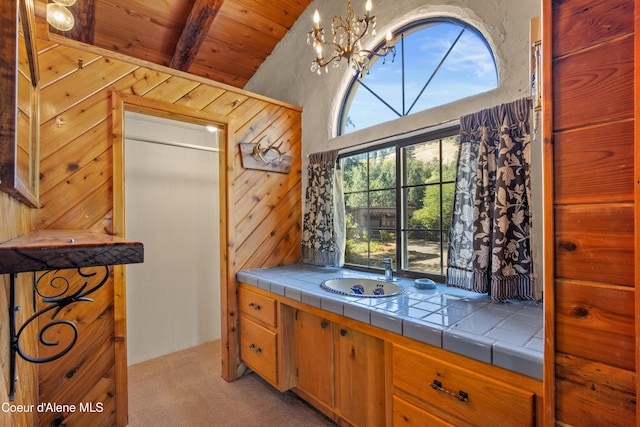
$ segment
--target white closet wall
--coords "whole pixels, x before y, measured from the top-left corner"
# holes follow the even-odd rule
[[[145,251],[144,263],[126,266],[128,363],[133,364],[220,338],[219,202],[218,163],[218,137],[203,126],[127,112],[125,116],[125,225],[127,238],[143,242]]]

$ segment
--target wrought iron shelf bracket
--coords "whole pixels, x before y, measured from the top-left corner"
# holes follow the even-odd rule
[[[47,363],[59,359],[70,351],[78,340],[78,329],[75,323],[66,319],[56,318],[65,307],[78,302],[94,302],[88,296],[102,287],[107,281],[110,275],[109,266],[103,266],[104,272],[102,277],[98,276],[98,272],[87,272],[81,267],[76,269],[78,274],[85,281],[76,291],[69,293],[71,286],[68,276],[62,275],[70,270],[53,270],[37,274],[33,271],[33,308],[34,312],[18,329],[17,318],[20,307],[17,303],[16,296],[16,283],[17,273],[10,274],[9,326],[10,343],[10,383],[9,398],[12,402],[15,394],[17,378],[16,365],[18,356],[31,363]],[[39,327],[38,339],[41,345],[52,347],[61,347],[55,354],[45,357],[37,357],[29,354],[20,346],[20,338],[26,328],[35,322]],[[57,341],[51,341],[46,338],[47,331],[55,326],[70,328],[72,334],[68,343],[64,345]],[[39,296],[44,307],[37,311]],[[42,290],[40,286],[48,284],[49,292]],[[97,284],[89,286],[90,280],[98,280]],[[43,326],[39,326],[42,322],[42,318],[47,323]],[[47,320],[47,314],[51,313],[51,317]]]
[[[9,274],[10,293],[8,302],[9,326],[10,382],[9,399],[13,401],[17,384],[17,364],[18,356],[28,362],[40,364],[54,361],[62,357],[72,349],[78,340],[78,326],[70,320],[64,319],[61,313],[65,308],[73,304],[93,301],[89,296],[101,288],[110,278],[110,266],[143,262],[143,245],[139,242],[130,241],[114,236],[83,231],[63,230],[40,230],[19,237],[0,244],[0,274]],[[18,326],[18,312],[21,308],[18,303],[16,278],[19,273],[31,273],[33,280],[33,314]],[[38,342],[42,349],[53,349],[53,353],[40,357],[29,354],[21,344],[21,338],[26,331],[31,330],[30,325],[38,328]],[[66,328],[70,333],[64,343],[47,337],[61,328]],[[74,277],[73,282],[69,279],[73,273]]]

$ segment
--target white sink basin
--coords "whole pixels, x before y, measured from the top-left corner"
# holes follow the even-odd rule
[[[360,278],[337,278],[326,280],[320,284],[322,289],[333,293],[350,296],[379,298],[399,295],[405,291],[402,287],[394,283],[379,280]]]

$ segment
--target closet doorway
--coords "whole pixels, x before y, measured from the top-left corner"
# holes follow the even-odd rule
[[[125,225],[127,238],[144,243],[145,257],[143,264],[134,264],[126,266],[126,280],[127,358],[130,365],[220,338],[220,269],[219,142],[222,129],[215,126],[206,126],[126,111],[124,125],[124,185]]]

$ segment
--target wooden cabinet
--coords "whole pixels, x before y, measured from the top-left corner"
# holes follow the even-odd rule
[[[394,343],[392,347],[392,378],[394,389],[394,397],[393,418],[401,425],[453,425],[494,426],[533,426],[535,421],[535,393],[466,368]]]
[[[278,360],[277,349],[278,341],[276,313],[276,300],[241,287],[238,295],[240,315],[239,325],[240,331],[240,358],[253,370],[274,385],[278,385],[278,372],[277,368]]]
[[[542,382],[531,378],[366,325],[348,318],[241,283],[239,294],[240,320],[240,356],[244,363],[281,391],[291,388],[312,405],[342,425],[365,426],[516,426],[521,427],[542,425]]]
[[[333,344],[332,323],[325,319],[299,309],[296,314],[295,348],[296,360],[296,382],[297,388],[326,405],[329,409],[334,407],[334,375],[332,355],[333,351]]]
[[[334,343],[335,396],[336,411],[345,419],[356,426],[385,426],[385,394],[384,341],[380,339],[356,330],[335,323],[333,327]]]
[[[454,425],[418,407],[395,395],[392,397],[393,413],[393,426],[404,427],[402,426],[413,427],[421,427],[425,426],[436,427],[455,427]]]
[[[277,311],[275,299],[252,291],[243,287],[240,287],[238,298],[241,316],[260,322],[269,327],[274,328],[277,326],[276,311]]]
[[[275,298],[268,296],[265,292],[253,291],[250,286],[241,285],[238,292],[239,311],[240,359],[250,368],[281,391],[291,388],[293,383],[292,366],[293,357],[290,353],[292,339],[288,338],[292,326],[290,322],[293,310],[286,308],[282,309]]]
[[[296,348],[297,388],[310,397],[319,401],[328,409],[344,421],[357,426],[376,426],[385,424],[385,395],[384,342],[380,339],[299,309],[296,316]]]
[[[273,384],[277,384],[278,380],[277,373],[277,333],[254,322],[246,316],[241,315],[240,320],[240,343],[241,341],[240,355],[241,359],[251,368],[265,379]]]

